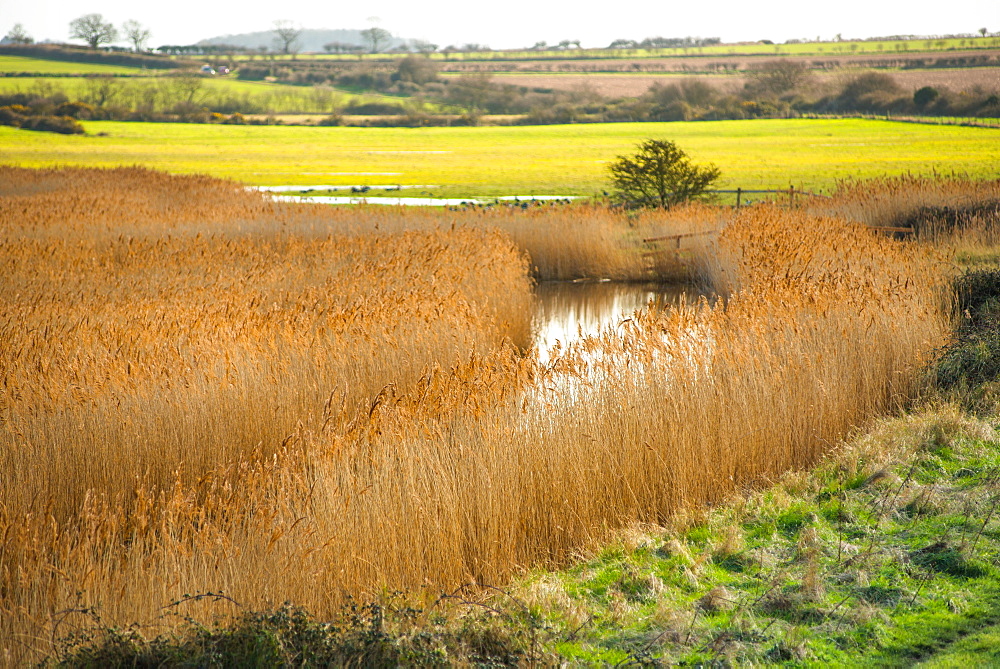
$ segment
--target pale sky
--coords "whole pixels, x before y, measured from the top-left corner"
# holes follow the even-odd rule
[[[307,0],[212,2],[185,0],[149,1],[119,0],[0,0],[0,37],[19,22],[35,40],[69,41],[69,21],[86,13],[99,13],[117,26],[133,18],[152,31],[151,47],[167,44],[190,44],[209,37],[271,29],[278,19],[303,28],[360,29],[377,24],[398,37],[427,40],[440,46],[479,43],[495,48],[525,48],[539,41],[581,40],[583,47],[602,47],[619,38],[641,40],[647,37],[720,37],[725,42],[767,39],[780,43],[790,39],[831,39],[840,32],[845,39],[900,34],[930,35],[977,32],[982,26],[993,32],[1000,31],[1000,0],[841,0],[837,2],[804,2],[800,0],[638,0],[554,2],[512,0],[475,3],[468,0],[377,0],[353,3]]]

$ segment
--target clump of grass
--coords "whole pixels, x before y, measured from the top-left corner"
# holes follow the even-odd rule
[[[975,270],[958,277],[955,282],[955,289],[958,299],[957,306],[959,323],[952,340],[942,351],[936,365],[937,382],[943,389],[963,392],[974,404],[981,403],[989,397],[994,383],[1000,376],[1000,270]]]

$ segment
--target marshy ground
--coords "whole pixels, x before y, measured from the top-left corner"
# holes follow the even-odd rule
[[[133,169],[2,170],[0,212],[3,218],[0,431],[0,537],[0,632],[5,662],[258,662],[266,664],[389,663],[495,663],[838,662],[862,651],[897,658],[924,657],[934,646],[994,623],[996,406],[988,368],[996,349],[977,324],[995,322],[988,280],[955,310],[958,255],[987,266],[997,247],[996,182],[908,177],[843,185],[833,198],[795,209],[695,207],[631,216],[596,206],[480,211],[421,211],[275,203],[234,183]],[[539,362],[529,354],[534,281],[586,277],[633,281],[681,279],[714,289],[720,300],[646,312]],[[644,238],[707,231],[675,254],[645,256]],[[914,239],[894,240],[870,227],[901,227],[920,219]]]

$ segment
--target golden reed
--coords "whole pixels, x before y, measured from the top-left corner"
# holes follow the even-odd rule
[[[322,616],[336,611],[348,595],[367,597],[389,589],[442,589],[471,580],[498,584],[526,565],[562,564],[579,548],[633,522],[661,522],[685,505],[712,503],[736,488],[812,462],[846,433],[915,395],[922,367],[948,331],[947,265],[927,246],[892,241],[842,217],[762,207],[733,214],[702,207],[632,218],[594,207],[515,212],[438,211],[279,205],[227,183],[200,177],[173,177],[139,169],[31,171],[0,167],[0,472],[0,657],[10,665],[36,660],[53,651],[53,639],[89,621],[78,609],[98,605],[106,625],[149,624],[156,634],[173,625],[160,608],[186,593],[223,591],[248,607],[274,606],[287,599]],[[658,269],[642,256],[643,237],[709,231],[683,255],[722,296],[682,309],[646,313],[563,351],[543,367],[523,351],[530,346],[531,276],[643,278]],[[184,611],[201,618],[233,612],[227,603],[202,598]]]

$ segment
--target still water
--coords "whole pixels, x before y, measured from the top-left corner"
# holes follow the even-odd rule
[[[535,288],[538,301],[533,320],[533,335],[541,363],[548,361],[550,349],[558,343],[564,346],[616,326],[639,310],[647,308],[651,303],[661,308],[695,301],[701,294],[689,285],[645,283],[590,282],[542,282]]]
[[[281,202],[316,204],[347,205],[369,204],[374,205],[409,206],[443,206],[488,205],[498,203],[517,204],[553,201],[569,201],[580,198],[576,196],[548,195],[504,196],[489,198],[445,198],[423,197],[366,197],[362,195],[340,196],[273,195],[271,199]],[[255,187],[256,190],[266,189],[270,192],[288,192],[302,187]],[[427,186],[403,186],[399,187],[378,187],[393,191],[408,188],[430,188]],[[318,186],[317,189],[331,190],[357,188],[349,186],[340,187],[326,186]]]

